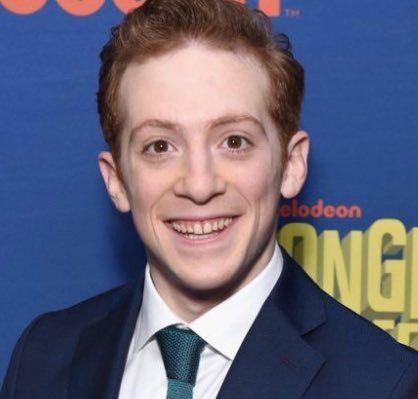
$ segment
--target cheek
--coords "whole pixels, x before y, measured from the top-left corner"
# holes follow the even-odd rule
[[[253,164],[247,169],[245,173],[239,174],[236,175],[235,180],[238,187],[241,192],[247,199],[250,203],[259,202],[263,204],[267,201],[278,201],[280,193],[280,169],[276,166],[272,167],[272,163],[264,161],[265,162],[260,161]]]
[[[152,223],[152,218],[158,216],[157,213],[160,211],[163,204],[167,204],[168,199],[172,191],[173,181],[173,177],[172,170],[157,170],[143,164],[134,169],[128,184],[129,190],[129,199],[133,215],[138,223]]]
[[[130,194],[130,201],[132,205],[133,210],[140,210],[143,212],[149,212],[153,205],[161,196],[163,191],[164,191],[162,182],[158,178],[154,178],[153,179],[151,175],[145,176],[138,175],[136,181],[131,185]]]

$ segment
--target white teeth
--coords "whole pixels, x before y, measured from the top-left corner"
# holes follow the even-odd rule
[[[200,235],[209,234],[213,232],[220,231],[224,229],[230,225],[232,221],[231,217],[227,218],[223,218],[212,222],[208,221],[202,222],[196,222],[192,223],[188,222],[172,222],[171,224],[172,228],[180,233],[184,234],[188,233],[190,235]]]
[[[194,226],[194,234],[202,234],[203,230],[202,225],[199,223],[195,223]]]
[[[206,234],[210,233],[212,230],[212,226],[210,222],[205,222],[203,226],[203,233]]]

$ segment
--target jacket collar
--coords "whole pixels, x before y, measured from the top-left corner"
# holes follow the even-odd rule
[[[280,278],[269,297],[266,301],[242,345],[230,369],[218,395],[218,399],[248,399],[256,397],[264,399],[271,399],[281,397],[288,399],[296,399],[302,396],[325,361],[321,354],[314,349],[302,337],[326,322],[325,308],[319,288],[315,285],[297,263],[281,247],[284,259],[283,271]]]
[[[323,357],[308,344],[302,337],[322,324],[326,321],[325,310],[318,287],[314,284],[297,263],[281,247],[284,260],[282,274],[262,308],[239,350],[218,395],[218,399],[244,399],[258,397],[264,399],[283,397],[290,399],[296,399],[301,397],[324,362]],[[106,315],[86,328],[81,334],[73,360],[69,388],[69,399],[117,399],[124,370],[127,355],[142,301],[143,280],[142,278],[131,294]]]
[[[279,280],[273,290],[270,296],[270,300],[275,303],[278,308],[294,327],[298,333],[302,336],[308,333],[318,327],[326,321],[326,315],[325,306],[323,300],[323,293],[316,284],[311,279],[299,264],[281,247],[283,258],[283,272]]]
[[[131,289],[127,296],[114,305],[113,309],[102,318],[94,322],[82,331],[72,363],[69,383],[68,394],[68,399],[117,399],[124,370],[127,355],[142,301],[143,278],[141,278],[136,287]]]

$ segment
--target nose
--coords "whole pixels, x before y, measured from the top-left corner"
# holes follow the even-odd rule
[[[197,204],[204,204],[208,202],[214,197],[223,194],[226,188],[226,184],[216,167],[216,161],[211,155],[209,150],[203,151],[190,151],[184,160],[181,173],[174,186],[174,193],[178,196],[187,198]]]

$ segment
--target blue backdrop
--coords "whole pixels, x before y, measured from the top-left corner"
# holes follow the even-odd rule
[[[275,28],[288,34],[293,42],[295,53],[306,69],[307,86],[302,125],[312,136],[309,182],[296,202],[282,207],[282,225],[289,224],[279,239],[293,253],[302,260],[321,285],[342,301],[386,329],[402,342],[418,347],[418,266],[417,177],[418,23],[418,2],[389,0],[349,1],[269,0],[260,4],[271,16]],[[0,273],[0,382],[3,377],[13,345],[24,326],[38,313],[65,307],[135,277],[145,264],[144,253],[128,215],[120,215],[112,208],[99,175],[96,156],[104,146],[96,112],[95,97],[99,64],[98,53],[108,37],[110,28],[121,20],[123,8],[133,4],[134,0],[3,0],[0,4]],[[342,240],[347,234],[358,243],[347,247]],[[354,261],[361,259],[361,270],[354,271]],[[248,1],[249,6],[258,6],[258,1]],[[364,288],[356,292],[358,283]],[[348,212],[353,205],[357,211]]]

